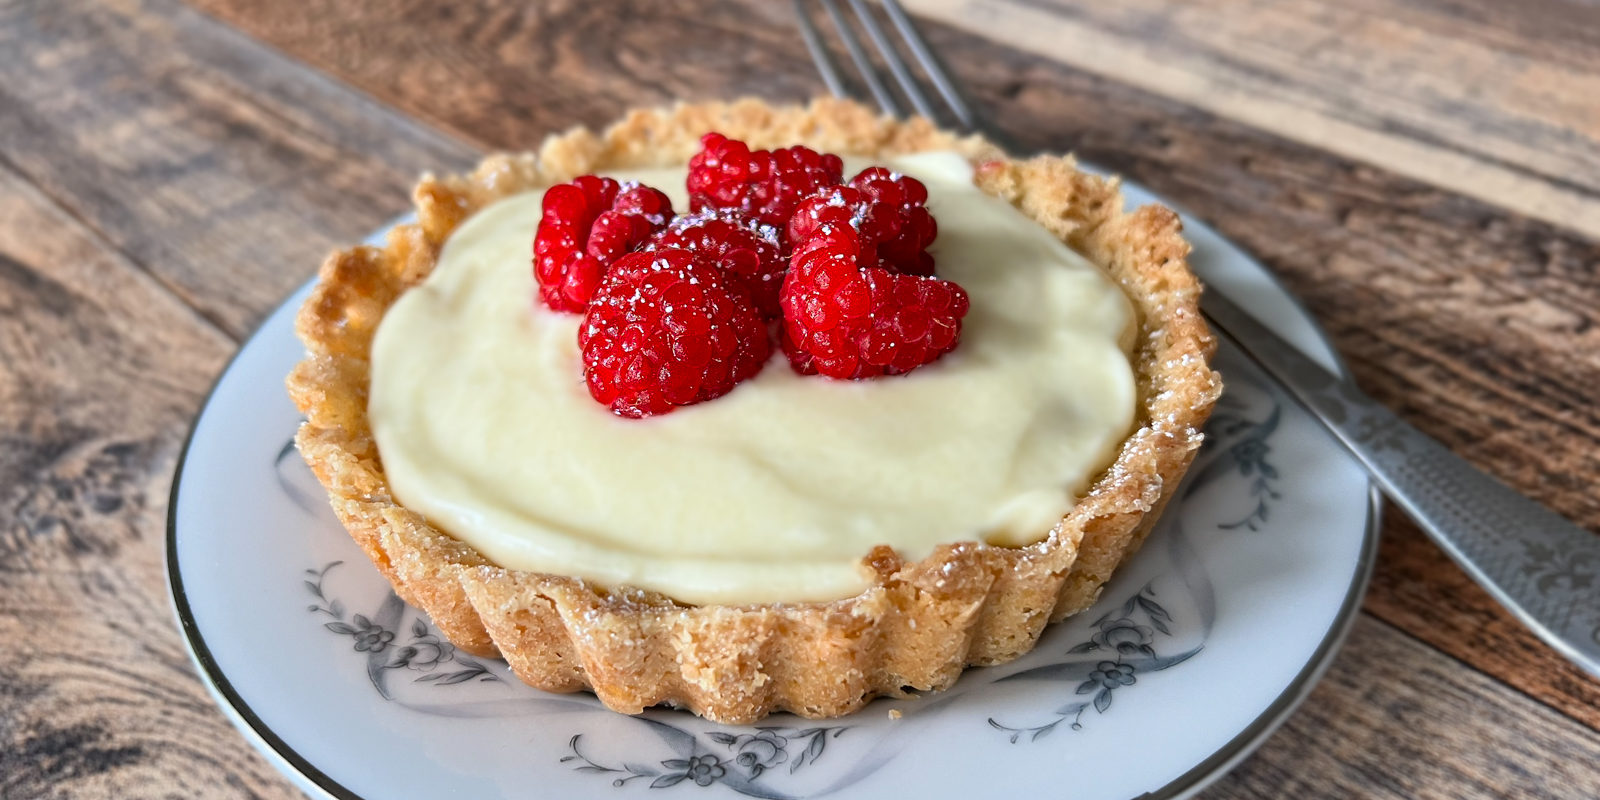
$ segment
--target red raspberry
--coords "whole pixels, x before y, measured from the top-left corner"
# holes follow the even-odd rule
[[[623,255],[639,247],[654,232],[662,228],[674,216],[669,199],[659,190],[635,184],[623,185],[612,179],[586,175],[566,184],[551,187],[543,197],[542,217],[534,241],[535,273],[545,304],[557,311],[583,311],[610,266]]]
[[[801,375],[814,375],[818,374],[813,357],[798,346],[790,335],[788,325],[784,324],[778,328],[779,345],[788,360],[793,371]]]
[[[763,318],[773,319],[780,315],[779,295],[788,263],[781,255],[777,230],[748,219],[738,212],[722,209],[710,209],[688,216],[681,216],[652,236],[646,249],[680,248],[696,253],[701,260],[714,264],[742,282],[748,290]]]
[[[915,178],[895,174],[882,167],[870,167],[852,178],[848,185],[863,192],[874,200],[874,218],[888,217],[897,221],[896,225],[885,223],[885,228],[898,228],[892,234],[886,231],[872,237],[877,244],[877,255],[883,268],[907,274],[934,275],[933,257],[924,251],[937,237],[937,223],[925,206],[928,196],[926,186]]]
[[[826,225],[816,229],[806,241],[797,244],[782,296],[785,324],[784,348],[795,371],[808,375],[811,370],[833,378],[854,379],[906,373],[947,353],[958,344],[962,320],[969,308],[967,293],[957,284],[933,277],[897,274],[876,266],[861,268],[862,236],[849,225]]]
[[[725,277],[723,271],[683,249],[665,249],[627,254],[615,263],[592,300],[578,335],[591,396],[620,416],[637,418],[668,413],[676,407],[714,399],[759,372],[772,352],[767,329],[741,283]]]
[[[727,208],[743,211],[763,224],[774,226],[781,232],[796,207],[820,188],[842,184],[843,162],[837,155],[819,153],[801,145],[772,151],[752,150],[744,143],[716,133],[708,133],[702,139],[702,150],[690,160],[687,184],[692,212],[708,208]]]
[[[787,232],[789,241],[797,245],[807,240],[817,228],[829,225],[854,227],[861,235],[863,267],[877,267],[904,274],[933,275],[934,259],[924,250],[937,236],[937,224],[925,207],[927,189],[921,182],[908,176],[900,176],[880,167],[872,167],[855,176],[847,186],[824,188],[800,205],[789,220]]]

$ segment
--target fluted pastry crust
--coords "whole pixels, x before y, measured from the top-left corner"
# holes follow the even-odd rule
[[[630,714],[661,703],[685,707],[715,721],[747,724],[779,709],[823,718],[851,712],[875,696],[947,688],[967,665],[1004,663],[1032,649],[1045,625],[1090,606],[1116,567],[1142,543],[1191,460],[1222,384],[1208,364],[1215,343],[1198,310],[1199,283],[1188,267],[1179,218],[1154,204],[1125,214],[1117,181],[1081,173],[1069,156],[1013,161],[978,137],[959,138],[920,120],[897,123],[850,102],[820,99],[805,107],[779,107],[747,100],[634,112],[601,135],[581,128],[547,139],[537,154],[491,156],[469,175],[423,179],[415,192],[418,222],[394,228],[383,248],[361,247],[334,253],[321,268],[319,284],[300,312],[296,330],[310,353],[289,375],[288,391],[307,418],[295,440],[349,532],[406,601],[426,612],[453,643],[476,656],[503,656],[522,681],[555,693],[592,689],[608,707]],[[391,495],[366,417],[369,348],[378,323],[396,297],[428,276],[448,235],[468,215],[502,197],[604,170],[684,164],[710,129],[767,149],[801,143],[820,150],[885,158],[917,151],[955,150],[974,162],[978,187],[1011,203],[1111,274],[1132,300],[1138,316],[1136,428],[1106,471],[1045,541],[1019,549],[968,543],[942,545],[929,558],[906,564],[885,546],[866,555],[879,580],[860,595],[835,602],[686,607],[660,594],[566,577],[503,569],[397,503]]]

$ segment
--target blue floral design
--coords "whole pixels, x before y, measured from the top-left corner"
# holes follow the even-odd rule
[[[1042,725],[1017,727],[1003,724],[992,717],[987,720],[991,727],[1010,734],[1009,739],[1014,744],[1026,733],[1033,742],[1050,734],[1063,722],[1070,721],[1071,730],[1083,730],[1082,715],[1091,707],[1098,713],[1106,713],[1111,707],[1115,692],[1136,685],[1138,674],[1168,669],[1199,653],[1203,645],[1169,656],[1160,655],[1153,643],[1157,636],[1171,637],[1172,614],[1156,600],[1153,584],[1148,584],[1124,602],[1120,609],[1103,615],[1092,627],[1097,631],[1086,640],[1068,649],[1067,655],[1099,653],[1100,657],[1060,662],[1026,670],[1001,678],[996,682],[1021,680],[1077,681],[1076,695],[1094,694],[1091,700],[1065,704],[1054,711],[1056,719]]]
[[[1136,684],[1133,667],[1124,665],[1111,661],[1101,661],[1096,666],[1095,671],[1091,672],[1088,680],[1079,686],[1078,693],[1083,694],[1094,690],[1099,686],[1109,696],[1109,692],[1122,686]]]
[[[577,771],[610,776],[613,786],[622,787],[636,781],[654,790],[691,782],[701,788],[718,784],[745,796],[784,799],[783,777],[818,762],[830,740],[836,739],[852,726],[797,728],[770,726],[740,732],[720,730],[698,732],[648,716],[631,718],[657,732],[672,750],[651,760],[605,763],[592,759],[583,749],[583,733],[570,737],[568,754],[559,760]],[[1065,651],[1063,660],[1000,677],[993,682],[1040,680],[1070,683],[1076,698],[1052,710],[1053,719],[1036,726],[1009,726],[991,717],[986,722],[1017,744],[1023,735],[1036,742],[1066,723],[1071,730],[1082,731],[1085,713],[1108,714],[1117,693],[1136,689],[1143,675],[1168,669],[1189,659],[1204,649],[1204,634],[1193,648],[1173,653],[1174,615],[1158,601],[1153,580],[1093,624],[1087,637]],[[352,638],[354,650],[368,655],[368,670],[378,691],[391,700],[381,675],[400,669],[423,673],[413,681],[443,686],[474,680],[500,680],[485,665],[465,656],[431,631],[421,619],[413,620],[408,641],[396,641],[403,604],[391,594],[382,613],[347,615],[345,606],[322,588],[325,575],[342,562],[335,561],[319,570],[307,570],[306,588],[316,600],[307,610],[331,619],[323,624],[329,631]],[[1244,486],[1256,505],[1246,516],[1217,528],[1260,530],[1267,522],[1281,475],[1274,461],[1272,439],[1280,424],[1282,409],[1275,397],[1266,415],[1252,415],[1248,405],[1231,394],[1224,396],[1207,429],[1209,440],[1183,498],[1214,481],[1232,477]],[[1582,580],[1589,574],[1563,562],[1538,578],[1545,581]]]
[[[761,780],[763,775],[779,765],[789,764],[788,774],[817,761],[825,752],[827,742],[842,735],[850,727],[844,726],[797,729],[773,726],[756,728],[752,734],[736,734],[724,731],[712,731],[700,736],[684,728],[657,720],[641,720],[651,726],[681,752],[688,751],[688,755],[656,761],[659,767],[648,763],[624,763],[608,765],[596,761],[582,751],[582,733],[569,739],[569,754],[559,760],[580,772],[613,775],[612,786],[621,787],[636,779],[650,778],[649,789],[667,788],[689,780],[703,787],[719,782],[741,795],[778,799],[787,796]],[[710,751],[713,744],[727,747],[733,758],[726,759]]]
[[[1209,448],[1218,453],[1197,470],[1186,491],[1186,496],[1219,478],[1231,473],[1249,480],[1249,495],[1257,501],[1254,508],[1242,518],[1232,522],[1219,524],[1220,529],[1231,530],[1242,528],[1257,532],[1268,520],[1272,502],[1282,498],[1277,485],[1282,476],[1271,458],[1273,450],[1270,440],[1280,424],[1282,408],[1274,401],[1272,409],[1264,418],[1257,420],[1247,416],[1243,402],[1226,393],[1218,402],[1216,411],[1207,423],[1206,430]],[[1213,449],[1222,446],[1220,452]]]
[[[458,652],[455,647],[438,636],[420,619],[414,619],[410,627],[410,638],[403,646],[394,646],[398,634],[362,614],[353,614],[346,620],[344,603],[327,595],[323,585],[328,573],[343,562],[334,560],[320,569],[308,569],[304,572],[311,578],[303,581],[307,589],[318,601],[307,608],[309,612],[333,618],[323,626],[334,633],[353,638],[353,650],[369,655],[369,672],[373,677],[374,684],[387,699],[392,699],[382,683],[383,671],[403,669],[427,673],[414,679],[418,683],[446,686],[474,680],[485,681],[501,680],[487,666]],[[457,670],[437,671],[451,663],[462,668]],[[374,663],[370,659],[389,653]]]

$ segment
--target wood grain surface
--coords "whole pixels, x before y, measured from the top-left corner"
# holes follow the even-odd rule
[[[1490,0],[1120,0],[1111,4],[1064,0],[910,0],[913,10],[1073,67],[1110,77],[1288,138],[1584,232],[1600,236],[1600,120],[1594,100],[1600,93],[1600,22],[1592,8],[1565,0],[1501,3]]]
[[[609,121],[629,106],[745,94],[797,101],[819,90],[783,5],[717,0],[678,3],[475,3],[195,0],[220,23],[171,0],[0,2],[0,323],[0,660],[0,797],[292,797],[296,794],[231,732],[191,673],[167,609],[161,564],[165,498],[178,443],[202,395],[234,344],[335,245],[354,241],[402,208],[415,173],[466,166],[483,149],[528,147],[549,131]],[[1135,178],[1208,220],[1279,273],[1329,329],[1365,388],[1469,459],[1593,530],[1600,526],[1597,341],[1600,248],[1581,226],[1545,222],[1526,204],[1382,160],[1351,155],[1254,118],[1064,58],[995,43],[1021,40],[961,18],[959,26],[925,26],[977,97],[1026,143],[1073,150]],[[1600,687],[1537,642],[1404,520],[1391,513],[1367,611],[1322,685],[1265,747],[1209,791],[1207,797],[1600,797]],[[1473,90],[1485,72],[1462,72],[1389,27],[1313,3],[1208,3],[1210,27],[1156,25],[1165,5],[1147,0],[1113,14],[1087,4],[1038,6],[1052,15],[1170,45],[1188,67],[1234,53],[1286,103],[1385,131],[1392,112],[1429,134],[1417,139],[1588,203],[1598,153],[1576,89],[1553,79],[1537,114],[1513,103],[1503,84]],[[1381,12],[1469,53],[1489,50],[1592,79],[1599,8],[1545,0],[1514,21],[1485,3],[1361,0],[1360,9]],[[1374,51],[1448,86],[1331,86],[1330,72],[1248,41],[1269,22],[1310,42],[1321,19],[1342,20],[1327,63]],[[1465,101],[1482,105],[1471,114],[1542,120],[1559,148],[1493,127],[1471,136]]]
[[[270,767],[247,752],[195,680],[174,628],[164,591],[162,537],[167,486],[176,450],[202,393],[235,344],[8,168],[0,171],[0,413],[0,627],[0,793],[0,797],[131,796],[151,784],[181,795],[201,797],[214,785],[257,787],[278,784]]]
[[[174,4],[12,2],[0,6],[0,83],[0,156],[116,250],[147,270],[165,287],[236,339],[252,330],[263,314],[312,273],[331,245],[356,238],[409,207],[409,191],[421,171],[459,169],[473,162],[472,149],[335,84],[319,73],[287,60],[213,20]]]

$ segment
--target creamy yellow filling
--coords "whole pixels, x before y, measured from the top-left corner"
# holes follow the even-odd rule
[[[872,583],[861,559],[876,545],[887,544],[909,561],[927,557],[938,544],[975,540],[1014,547],[1043,540],[1111,459],[1132,425],[1136,391],[1128,357],[1134,328],[1130,302],[1100,270],[1006,203],[974,188],[969,164],[955,154],[937,153],[894,159],[886,166],[925,181],[940,231],[933,249],[940,275],[964,285],[972,300],[958,349],[906,376],[855,382],[796,376],[778,353],[760,374],[721,398],[644,420],[619,419],[589,397],[582,378],[576,315],[553,313],[535,301],[530,244],[541,212],[539,191],[504,199],[478,212],[452,234],[432,275],[389,309],[373,344],[369,418],[395,499],[504,567],[648,588],[692,604],[741,604],[842,599],[860,593]],[[616,173],[663,189],[684,210],[684,169]]]

